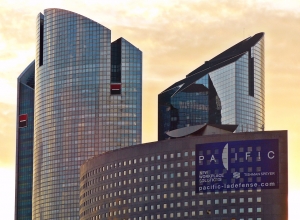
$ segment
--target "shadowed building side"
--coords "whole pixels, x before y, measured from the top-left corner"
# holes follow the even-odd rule
[[[35,69],[35,62],[33,61],[21,74],[18,78],[17,82],[17,97],[16,138],[16,171],[15,194],[15,220],[32,220],[32,186],[33,154],[33,146],[34,124],[34,109]]]

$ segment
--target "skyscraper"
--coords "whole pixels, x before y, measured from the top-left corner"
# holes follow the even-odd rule
[[[249,131],[259,131],[264,130],[264,33],[259,33],[246,39],[231,47],[199,67],[187,75],[184,79],[177,82],[162,92],[158,96],[158,140],[163,140],[169,138],[166,132],[190,126],[203,124],[207,123],[212,124],[234,124],[238,125],[236,132]]]
[[[17,83],[18,88],[17,97],[17,108],[16,145],[16,171],[15,194],[15,219],[24,220],[31,220],[32,214],[32,180],[33,158],[33,140],[34,118],[34,90],[35,62],[33,61],[21,74],[18,78]]]
[[[76,13],[60,9],[45,9],[44,15],[40,13],[37,17],[36,36],[36,42],[34,112],[34,143],[32,205],[32,219],[79,219],[79,166],[90,157],[107,151],[141,143],[141,110],[142,88],[142,52],[123,38],[118,39],[111,44],[111,31],[100,24]]]

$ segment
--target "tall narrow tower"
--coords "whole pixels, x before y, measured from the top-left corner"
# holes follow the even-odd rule
[[[142,80],[142,52],[123,38],[117,40],[111,44],[111,31],[105,27],[85,17],[69,11],[58,9],[46,9],[44,14],[39,14],[37,18],[36,64],[35,115],[33,175],[33,219],[79,219],[79,167],[84,161],[93,156],[107,151],[141,143],[141,114]]]
[[[34,60],[21,74],[18,78],[17,103],[17,115],[16,138],[17,136],[16,145],[16,171],[15,194],[15,220],[32,220],[32,180],[33,158],[33,141],[34,119],[34,92],[35,64]]]

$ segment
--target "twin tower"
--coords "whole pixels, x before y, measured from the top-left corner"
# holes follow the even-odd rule
[[[111,43],[111,31],[100,24],[76,13],[59,9],[46,9],[44,13],[37,16],[36,27],[36,58],[23,72],[18,79],[18,99],[16,191],[15,219],[79,219],[79,168],[88,158],[113,150],[141,143],[142,111],[142,52],[122,37]],[[217,125],[224,124],[238,124],[238,131],[254,131],[263,130],[264,122],[264,48],[263,32],[251,38],[246,39],[207,62],[186,76],[186,78],[174,84],[159,95],[159,119],[158,124],[159,140],[171,138],[166,134],[170,131],[190,126],[208,123]]]

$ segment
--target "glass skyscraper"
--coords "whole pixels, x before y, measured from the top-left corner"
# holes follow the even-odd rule
[[[34,90],[35,84],[34,80],[35,76],[35,62],[33,61],[21,74],[18,78],[17,107],[17,114],[16,139],[16,171],[15,194],[15,219],[22,220],[32,220],[32,180],[33,158],[33,141],[34,119]]]
[[[122,37],[111,43],[111,31],[100,24],[76,13],[60,9],[45,9],[44,14],[37,15],[36,33],[35,86],[34,101],[34,117],[33,178],[32,201],[32,219],[79,219],[79,169],[81,164],[91,157],[105,152],[141,143],[142,63],[142,52]]]
[[[239,125],[235,132],[258,131],[264,130],[264,33],[259,33],[246,39],[233,46],[202,65],[187,75],[185,79],[177,82],[162,92],[158,96],[158,140],[168,139],[169,137],[166,132],[189,126],[198,125],[207,123],[212,124],[234,124]]]

